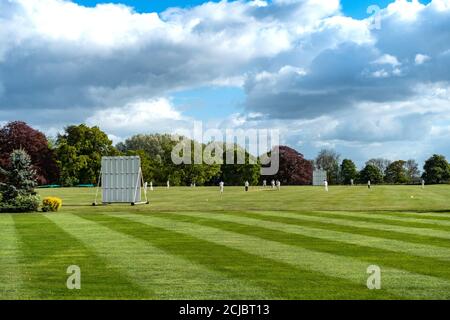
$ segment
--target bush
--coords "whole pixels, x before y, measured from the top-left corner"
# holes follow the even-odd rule
[[[0,212],[8,213],[27,212],[34,212],[38,210],[40,200],[39,196],[35,195],[20,195],[15,198],[7,202],[0,203]]]
[[[44,212],[54,212],[58,211],[61,207],[62,205],[62,201],[60,198],[54,197],[47,197],[43,199],[42,210]]]

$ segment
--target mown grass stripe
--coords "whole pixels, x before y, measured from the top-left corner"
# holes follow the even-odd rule
[[[298,216],[298,212],[266,212],[259,214],[263,212],[247,211],[245,212],[239,212],[239,215],[245,216],[250,218],[254,218],[267,221],[274,221],[287,224],[304,226],[327,230],[331,230],[356,234],[365,235],[378,238],[382,238],[396,240],[418,244],[420,245],[425,244],[437,247],[450,248],[450,241],[446,241],[440,238],[436,238],[431,235],[426,236],[422,235],[398,233],[391,230],[387,231],[383,230],[377,230],[365,227],[345,226],[347,225],[334,224],[329,222],[325,223],[318,221],[313,221],[302,219],[302,217]],[[293,213],[293,218],[280,216],[280,213]]]
[[[374,213],[360,213],[338,214],[333,213],[335,212],[323,211],[315,211],[306,213],[306,214],[310,216],[321,217],[335,219],[340,219],[358,222],[360,221],[372,223],[383,224],[387,224],[392,226],[396,226],[410,228],[419,228],[427,230],[435,230],[447,232],[450,236],[450,226],[442,225],[442,224],[418,222],[416,221],[408,221],[400,220],[400,218],[395,219],[395,218],[390,219],[388,218],[378,217],[378,214]]]
[[[177,257],[132,235],[140,231],[125,224],[115,227],[111,225],[106,226],[100,222],[101,216],[97,215],[78,215],[66,214],[49,216],[51,220],[61,226],[64,230],[84,243],[112,265],[117,268],[136,284],[148,290],[149,294],[141,298],[164,299],[225,299],[231,296],[237,298],[269,298],[264,290],[247,282],[230,278],[220,273],[213,271],[187,259]],[[175,245],[183,246],[175,239],[165,239]],[[151,236],[159,238],[159,234],[152,234]]]
[[[325,224],[332,224],[352,227],[374,229],[372,230],[390,231],[405,234],[419,235],[423,236],[446,239],[450,239],[450,232],[439,230],[425,228],[407,227],[394,225],[383,223],[379,223],[364,221],[358,221],[346,219],[342,217],[340,218],[333,218],[325,216],[315,216],[311,214],[275,211],[271,212],[267,211],[258,211],[257,214],[260,215],[277,216],[307,221],[318,222]]]
[[[0,215],[1,244],[0,245],[0,264],[1,268],[0,275],[0,300],[6,300],[19,299],[24,296],[32,297],[32,292],[28,292],[25,295],[25,289],[23,283],[22,274],[20,268],[18,268],[18,262],[20,258],[20,251],[18,247],[18,240],[14,224],[14,221],[10,215]]]
[[[363,243],[359,245],[354,244],[338,243],[334,241],[310,237],[299,234],[287,233],[282,231],[274,230],[252,225],[241,224],[237,222],[230,222],[222,220],[216,220],[210,217],[204,217],[174,213],[167,214],[158,214],[152,213],[152,215],[173,219],[185,222],[190,222],[229,231],[257,237],[303,248],[311,250],[329,253],[348,257],[352,257],[369,262],[378,261],[378,264],[395,268],[399,268],[411,272],[438,277],[450,280],[450,271],[448,262],[431,258],[415,257],[408,254],[384,250],[368,246]]]
[[[112,268],[106,264],[80,242],[72,237],[43,215],[13,215],[19,241],[19,247],[22,253],[22,259],[18,262],[23,275],[23,282],[26,287],[23,298],[28,299],[32,298],[45,299],[80,299],[137,298],[143,295],[142,291],[124,278]],[[78,265],[81,269],[81,290],[69,290],[66,285],[67,279],[67,268],[72,265]],[[34,293],[30,296],[26,295],[29,291]]]
[[[220,213],[192,213],[178,212],[175,214],[189,216],[206,218],[228,222],[235,222],[241,224],[279,231],[293,234],[302,235],[308,237],[361,246],[361,251],[364,252],[364,247],[370,247],[388,251],[405,253],[414,256],[431,258],[446,261],[450,261],[450,249],[446,248],[408,243],[409,242],[367,236],[344,232],[288,224],[267,220],[259,220],[255,218],[250,218],[234,213],[218,214]],[[339,243],[334,243],[334,247],[339,247]]]
[[[427,219],[408,217],[399,217],[391,214],[379,213],[369,213],[371,212],[363,213],[348,212],[332,211],[315,211],[310,213],[314,215],[318,214],[322,214],[327,215],[333,217],[346,217],[358,218],[366,220],[367,219],[373,221],[384,223],[390,223],[394,222],[405,223],[400,225],[411,226],[415,226],[428,228],[432,228],[441,226],[444,227],[442,230],[450,230],[450,221],[445,220],[433,219]]]
[[[371,291],[355,282],[325,274],[316,272],[307,268],[303,269],[295,265],[267,257],[258,253],[262,248],[256,245],[253,250],[236,248],[230,244],[242,240],[233,238],[234,233],[230,233],[219,241],[209,241],[189,232],[179,230],[176,225],[164,220],[175,227],[160,227],[152,223],[145,223],[128,219],[118,215],[105,215],[101,217],[97,215],[83,215],[84,218],[101,223],[110,228],[147,240],[153,245],[157,245],[173,254],[185,257],[192,261],[240,279],[244,279],[266,289],[272,299],[308,299],[318,297],[329,299],[363,298],[368,299],[395,297],[394,295],[385,292]],[[209,230],[220,236],[223,231],[210,228]],[[174,243],[173,239],[177,239],[178,243]],[[290,255],[288,250],[284,255]]]
[[[441,210],[443,211],[427,212],[413,212],[407,211],[403,212],[399,211],[379,212],[384,214],[384,213],[395,216],[400,217],[415,218],[419,218],[425,220],[435,220],[446,221],[450,221],[450,214],[447,214],[448,210]]]
[[[159,218],[152,216],[122,213],[111,213],[107,216],[119,217],[169,230],[171,230],[196,237],[203,240],[219,244],[270,259],[330,276],[349,280],[359,284],[364,287],[366,283],[366,270],[368,266],[367,262],[356,259],[320,252],[309,250],[255,237],[204,226],[192,223],[175,221],[168,218]],[[404,270],[380,266],[383,271],[383,287],[393,294],[409,298],[415,298],[446,299],[450,298],[450,281],[441,278],[411,273]]]

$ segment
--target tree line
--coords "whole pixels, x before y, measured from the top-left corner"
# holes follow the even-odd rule
[[[314,169],[326,170],[329,184],[349,184],[351,180],[365,184],[369,180],[373,183],[418,183],[423,178],[429,184],[443,183],[450,181],[450,165],[443,155],[434,155],[426,161],[422,175],[416,160],[400,160],[372,159],[367,162],[362,170],[358,170],[354,162],[349,159],[340,160],[340,155],[332,150],[321,150],[315,160],[307,160],[301,153],[287,146],[279,146],[279,172],[274,176],[261,176],[261,163],[239,145],[227,145],[223,155],[225,159],[225,152],[232,152],[236,157],[239,152],[243,152],[245,156],[245,164],[174,164],[171,157],[172,151],[180,141],[167,134],[141,134],[133,136],[115,145],[99,127],[90,127],[84,124],[67,126],[56,138],[48,138],[42,133],[23,122],[17,121],[6,124],[0,130],[0,167],[6,168],[11,165],[11,155],[14,150],[23,150],[28,154],[39,185],[54,184],[65,186],[92,185],[98,182],[102,156],[140,155],[144,179],[156,185],[165,185],[168,180],[174,185],[216,185],[222,180],[228,185],[243,185],[246,180],[253,185],[261,184],[263,180],[278,180],[285,185],[308,185],[312,183],[312,173]],[[191,146],[191,150],[198,148],[203,151],[208,146],[189,139],[185,139]],[[0,176],[0,182],[7,178]],[[256,160],[250,163],[250,159]]]

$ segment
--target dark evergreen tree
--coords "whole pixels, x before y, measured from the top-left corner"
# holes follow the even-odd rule
[[[37,184],[36,172],[32,165],[30,156],[24,150],[21,149],[15,150],[11,153],[8,168],[0,168],[0,174],[2,181],[0,184],[0,199],[1,197],[0,212],[24,212],[37,211],[39,204],[39,199],[34,190]]]

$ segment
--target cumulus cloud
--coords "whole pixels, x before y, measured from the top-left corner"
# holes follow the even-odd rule
[[[99,125],[117,140],[136,132],[165,131],[170,128],[187,126],[192,119],[186,117],[169,99],[173,92],[204,86],[237,86],[245,90],[244,112],[219,122],[221,126],[281,128],[286,142],[313,151],[322,146],[331,146],[361,157],[376,153],[392,153],[410,148],[421,157],[432,148],[427,144],[448,149],[448,126],[450,67],[450,0],[433,0],[428,6],[416,1],[397,0],[379,13],[381,28],[373,28],[370,19],[357,20],[342,14],[339,0],[282,0],[224,1],[185,8],[173,8],[161,13],[137,13],[125,5],[103,4],[90,9],[65,0],[9,0],[0,2],[0,121],[23,119],[50,131],[69,123],[86,122]]]

